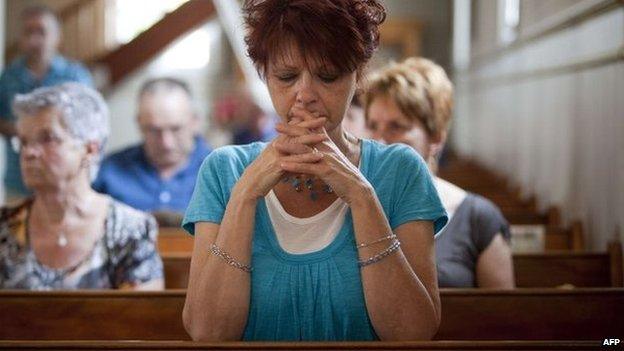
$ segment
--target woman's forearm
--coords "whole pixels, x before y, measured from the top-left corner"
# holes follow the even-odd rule
[[[437,294],[437,289],[433,288],[428,290],[425,284],[412,267],[401,249],[376,263],[361,268],[361,272],[363,287],[368,311],[375,329],[381,340],[406,340],[429,339],[436,334],[439,323],[439,299],[432,294]],[[369,188],[351,202],[351,209],[354,222],[355,235],[357,243],[369,243],[392,233],[390,226],[373,189]],[[358,249],[360,260],[371,257],[383,251],[390,245],[392,241],[388,240],[371,246]],[[422,233],[410,233],[410,239],[417,237]]]
[[[211,341],[240,340],[247,320],[250,296],[250,273],[228,265],[225,260],[210,253],[191,276],[184,311],[184,321],[188,332],[194,340]],[[214,243],[238,262],[250,266],[251,258],[251,246],[255,215],[256,199],[246,197],[244,189],[237,185],[234,189],[231,197],[228,203]],[[210,252],[212,243],[206,243],[207,247],[201,249]]]

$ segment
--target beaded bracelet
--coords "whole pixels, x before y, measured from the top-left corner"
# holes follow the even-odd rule
[[[249,273],[251,272],[253,268],[249,265],[245,265],[237,261],[233,258],[226,252],[221,249],[215,244],[213,243],[211,246],[211,253],[216,256],[224,260],[227,264],[231,266],[242,270]]]
[[[369,243],[361,243],[357,245],[357,249],[360,249],[366,247],[371,246],[378,243],[388,240],[396,239],[398,237],[393,233],[389,235],[381,238]]]
[[[380,252],[364,260],[358,260],[359,267],[363,267],[377,262],[388,256],[395,251],[398,250],[401,244],[400,241],[399,241],[395,239],[390,246],[383,251]]]

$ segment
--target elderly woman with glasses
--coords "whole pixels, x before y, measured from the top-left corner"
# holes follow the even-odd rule
[[[25,184],[32,190],[33,196],[14,207],[2,207],[0,215],[0,288],[40,290],[63,289],[163,289],[162,262],[156,250],[157,227],[153,217],[115,201],[91,189],[91,182],[97,172],[102,150],[109,133],[108,111],[102,97],[95,91],[77,83],[66,83],[52,87],[39,88],[28,94],[16,96],[13,103],[14,112],[18,116],[17,135],[12,141],[12,146],[18,151]]]

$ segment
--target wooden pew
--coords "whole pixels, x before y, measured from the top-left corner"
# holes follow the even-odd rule
[[[158,249],[161,255],[173,254],[192,253],[193,245],[193,237],[180,228],[162,227],[159,229],[158,242]],[[560,250],[570,250],[574,248],[574,238],[575,231],[571,229],[564,229],[557,226],[549,226],[541,223],[546,220],[539,219],[534,221],[527,217],[536,216],[532,214],[527,214],[526,221],[518,220],[515,222],[526,222],[523,224],[540,225],[544,226],[545,235],[544,239],[545,251]]]
[[[562,251],[558,252],[547,252],[536,254],[514,254],[513,258],[516,287],[555,287],[565,285],[569,285],[577,287],[624,287],[622,279],[622,245],[618,242],[609,244],[608,251],[599,253]]]
[[[624,318],[624,289],[607,288],[603,289],[522,289],[502,291],[468,289],[441,290],[442,323],[436,340],[602,340],[607,337],[617,337],[621,335]],[[159,292],[122,292],[118,291],[72,292],[36,292],[0,291],[0,340],[188,340],[181,319],[185,291],[180,290]]]
[[[165,289],[186,289],[189,281],[190,258],[190,254],[168,254],[162,256],[164,268],[165,284]]]
[[[185,291],[178,291],[144,292],[101,291],[59,292],[36,292],[0,291],[0,339],[63,340],[189,340],[182,324],[182,313]]]
[[[562,251],[558,252],[548,252],[536,254],[514,254],[513,258],[516,286],[522,288],[551,287],[558,287],[564,285],[569,285],[577,287],[622,287],[622,248],[619,244],[610,246],[609,252],[597,253]],[[190,259],[190,254],[167,254],[162,256],[164,265],[166,289],[183,289],[187,287],[189,275]]]
[[[596,341],[437,341],[415,342],[410,341],[398,342],[234,342],[212,343],[197,343],[186,341],[14,341],[0,341],[0,350],[104,350],[148,350],[152,351],[163,350],[302,350],[310,351],[345,350],[493,350],[603,350],[602,342]]]
[[[605,334],[621,335],[621,327],[624,323],[624,289],[608,288],[604,289],[517,289],[508,291],[462,290],[444,290],[442,294],[442,323],[436,339],[443,340],[580,340],[602,340]]]
[[[191,253],[193,248],[193,237],[187,233],[182,228],[176,227],[160,227],[158,237],[158,249],[161,254],[178,253]]]
[[[513,224],[528,225],[543,225],[546,233],[545,238],[545,250],[563,250],[575,248],[575,243],[576,231],[572,228],[565,229],[554,225],[548,225],[549,221],[549,217],[545,215],[541,215],[527,210],[520,209],[516,210],[510,210],[503,213],[509,222]],[[180,228],[176,227],[159,227],[158,247],[160,254],[168,254],[191,253],[193,248],[193,237]]]

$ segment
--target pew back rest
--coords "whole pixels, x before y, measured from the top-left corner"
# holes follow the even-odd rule
[[[475,289],[441,290],[442,312],[442,323],[436,339],[443,340],[601,340],[609,336],[618,337],[624,324],[624,289],[520,289],[508,291],[498,291]],[[183,290],[152,292],[93,291],[81,292],[38,292],[0,291],[0,339],[31,340],[188,340],[181,318],[185,295]]]
[[[577,287],[621,287],[622,261],[613,255],[606,253],[578,253],[569,251],[565,252],[530,254],[514,254],[513,258],[516,286],[522,288],[549,287],[556,287],[564,285],[571,285]],[[165,254],[163,257],[166,289],[186,289],[189,277],[190,258],[189,254]],[[620,281],[616,280],[619,275]]]
[[[606,287],[611,286],[610,266],[609,255],[606,253],[585,253],[559,252],[557,253],[523,254],[515,254],[513,258],[515,279],[517,287],[555,287],[568,284],[578,287]]]

